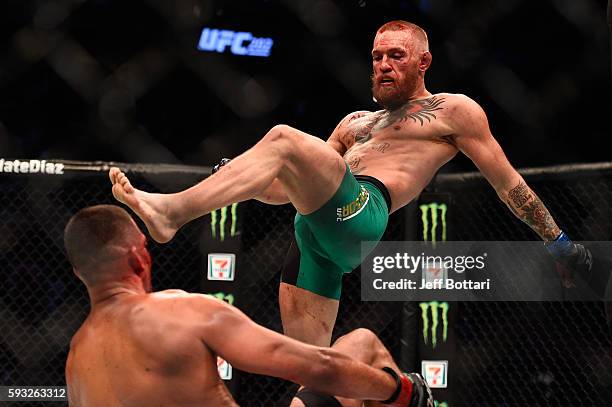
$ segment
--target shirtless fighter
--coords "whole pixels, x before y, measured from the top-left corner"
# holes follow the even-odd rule
[[[383,109],[375,112],[360,111],[348,115],[341,121],[326,142],[285,125],[275,126],[252,148],[225,165],[220,171],[190,189],[174,194],[150,194],[133,188],[124,174],[115,167],[110,172],[114,196],[134,210],[144,221],[154,239],[163,242],[170,240],[178,228],[191,220],[231,203],[254,198],[270,203],[291,202],[297,210],[295,221],[295,234],[300,254],[298,273],[284,273],[279,295],[284,330],[287,335],[316,345],[329,345],[339,303],[342,275],[356,267],[362,259],[361,241],[379,241],[384,232],[389,214],[410,202],[424,189],[439,168],[461,151],[472,160],[514,214],[524,221],[548,243],[547,247],[560,263],[584,270],[590,268],[590,254],[583,246],[572,243],[556,224],[544,205],[511,165],[490,131],[485,113],[475,101],[464,95],[444,93],[432,94],[425,88],[424,76],[432,61],[426,34],[419,26],[403,21],[394,21],[383,25],[377,32],[372,49],[372,89],[374,97]]]
[[[205,295],[173,290],[151,293],[151,258],[146,247],[146,239],[127,212],[118,206],[101,205],[83,209],[73,216],[65,228],[64,240],[67,252],[75,273],[86,285],[91,302],[90,314],[72,339],[66,367],[66,380],[70,405],[90,407],[137,406],[237,406],[217,373],[217,355],[241,370],[283,378],[307,386],[296,394],[291,407],[362,406],[362,401],[334,398],[332,394],[358,399],[381,400],[387,405],[402,407],[433,407],[433,400],[425,381],[417,374],[402,374],[379,339],[370,330],[358,329],[338,339],[331,349],[308,345],[257,325],[237,309],[224,302]]]

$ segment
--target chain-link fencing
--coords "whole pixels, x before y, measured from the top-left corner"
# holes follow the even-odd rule
[[[33,174],[2,174],[0,181],[0,274],[0,383],[7,385],[64,385],[65,361],[71,336],[83,321],[90,307],[84,286],[76,279],[64,254],[62,236],[64,224],[79,208],[113,201],[104,163],[67,163],[63,175]],[[459,303],[460,313],[455,328],[457,335],[457,363],[452,371],[458,405],[481,406],[610,405],[612,382],[612,347],[603,303],[565,302],[541,303]],[[292,238],[294,209],[288,205],[274,207],[251,201],[210,214],[186,226],[166,245],[149,244],[154,262],[153,289],[177,288],[195,292],[220,293],[258,323],[281,332],[277,293],[281,266]],[[525,172],[525,178],[569,235],[577,240],[610,240],[612,228],[612,170],[610,165],[555,173]],[[478,176],[440,176],[427,191],[450,194],[452,203],[447,214],[449,238],[460,240],[537,240],[536,236],[504,207],[491,187]],[[361,301],[359,270],[345,277],[342,300],[334,338],[360,326],[373,329],[406,369],[418,368],[415,344],[421,333],[417,327],[406,326],[402,313],[410,304]],[[286,406],[297,386],[272,378],[235,372],[229,386],[241,406]],[[206,168],[128,165],[134,185],[150,191],[173,192],[192,184],[207,176]],[[420,224],[416,205],[392,215],[384,240],[418,239]],[[213,282],[206,279],[206,256],[217,251],[236,253],[236,279],[230,282]]]

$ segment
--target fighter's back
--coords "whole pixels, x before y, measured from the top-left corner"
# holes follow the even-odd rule
[[[73,339],[66,369],[71,403],[76,406],[231,406],[236,405],[218,375],[216,365],[216,357],[205,345],[202,339],[202,328],[205,324],[201,313],[196,313],[190,303],[191,294],[175,290],[149,294],[116,296],[93,310]]]

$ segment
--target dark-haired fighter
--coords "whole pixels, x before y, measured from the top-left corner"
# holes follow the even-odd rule
[[[398,407],[417,407],[434,406],[426,384],[418,374],[402,375],[386,349],[373,333],[364,329],[356,330],[339,339],[331,349],[317,347],[300,342],[257,325],[237,309],[213,297],[176,290],[151,292],[151,258],[146,247],[146,239],[127,212],[118,206],[100,205],[80,210],[67,224],[64,235],[65,245],[75,273],[86,285],[91,301],[91,312],[72,340],[66,367],[66,380],[70,405],[91,407],[136,406],[236,406],[218,374],[216,361],[218,355],[240,370],[283,378],[307,386],[296,395],[293,406],[360,406],[362,402],[341,399],[342,405],[332,394],[356,399],[381,400]]]
[[[372,93],[383,109],[375,112],[361,111],[350,114],[341,121],[326,142],[285,125],[274,126],[255,146],[227,164],[218,172],[192,188],[176,194],[150,194],[133,188],[117,167],[110,171],[114,197],[132,208],[144,221],[154,239],[163,242],[168,241],[182,225],[217,208],[236,202],[254,198],[271,203],[291,202],[296,207],[295,234],[300,256],[295,265],[284,272],[280,290],[281,314],[286,335],[314,344],[329,345],[337,312],[343,274],[351,271],[362,261],[361,241],[378,241],[384,232],[389,214],[413,200],[426,186],[439,168],[461,151],[473,161],[511,211],[537,232],[560,262],[584,269],[589,267],[589,254],[583,246],[572,243],[556,224],[546,207],[511,165],[490,131],[485,113],[475,101],[464,95],[444,93],[433,94],[425,88],[424,77],[432,61],[426,34],[419,26],[403,21],[394,21],[384,25],[377,31],[371,54],[373,67]]]

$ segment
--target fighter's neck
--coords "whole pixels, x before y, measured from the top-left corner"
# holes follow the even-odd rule
[[[142,280],[135,275],[133,277],[127,278],[117,281],[103,282],[91,287],[87,287],[88,293],[91,301],[92,309],[103,306],[120,297],[132,295],[138,295],[147,294]]]
[[[419,92],[415,92],[406,102],[402,104],[397,107],[392,108],[384,109],[384,112],[390,116],[396,114],[403,114],[406,109],[407,108],[411,107],[413,103],[420,100],[427,99],[433,96],[433,94],[425,89]]]
[[[419,93],[414,95],[409,99],[407,103],[410,103],[415,101],[418,100],[426,99],[432,97],[433,95],[432,93],[426,90],[423,90],[423,91]]]

